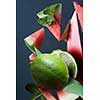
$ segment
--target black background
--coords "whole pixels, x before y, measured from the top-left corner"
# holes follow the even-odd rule
[[[16,7],[17,11],[16,10],[17,14],[16,19],[17,24],[16,31],[16,52],[17,57],[16,66],[17,75],[16,80],[16,93],[17,100],[30,100],[28,99],[32,96],[25,90],[25,85],[30,82],[32,82],[32,80],[29,67],[29,63],[28,56],[29,56],[31,52],[29,50],[25,45],[23,39],[27,36],[33,32],[37,30],[42,27],[37,23],[37,18],[36,13],[38,12],[47,6],[58,2],[61,2],[63,6],[62,19],[62,32],[63,32],[66,25],[68,21],[73,13],[74,9],[73,4],[73,0],[16,0],[17,8]],[[66,50],[66,43],[62,41],[59,44],[57,41],[49,31],[45,27],[46,33],[46,35],[42,45],[41,50],[43,52],[50,52],[54,49],[60,48],[58,49]],[[82,3],[82,0],[78,0],[78,2]]]

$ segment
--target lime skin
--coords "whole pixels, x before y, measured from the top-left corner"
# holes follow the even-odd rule
[[[69,80],[69,72],[67,67],[66,66],[66,65],[63,60],[56,56],[51,54],[42,54],[38,56],[34,59],[34,60],[30,62],[30,67],[32,75],[33,80],[41,87],[42,86],[49,89],[55,89],[64,88],[67,84]]]

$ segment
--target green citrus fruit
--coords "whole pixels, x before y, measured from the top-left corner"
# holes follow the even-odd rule
[[[72,78],[76,78],[78,71],[76,62],[72,55],[67,52],[59,50],[54,50],[51,54],[55,55],[61,58],[65,63],[69,70],[69,73]]]
[[[43,86],[47,88],[54,88],[52,89],[62,88],[67,85],[69,78],[69,74],[68,67],[67,69],[65,62],[64,64],[63,60],[56,56],[51,54],[42,54],[38,56],[34,59],[34,60],[30,62],[31,68],[32,76],[35,81],[39,86]]]

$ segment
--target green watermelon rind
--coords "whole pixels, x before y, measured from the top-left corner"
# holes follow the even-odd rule
[[[57,14],[61,14],[62,8],[62,4],[61,3],[57,3],[53,5],[51,5],[49,6],[44,9],[38,13],[37,14],[38,18],[37,22],[41,25],[48,27],[49,26],[55,21],[56,21],[56,19],[59,20],[58,18],[55,19],[56,15]],[[50,22],[48,19],[51,17]]]
[[[47,7],[38,13],[37,14],[38,17],[41,18],[48,16],[54,16],[55,12],[57,12],[61,13],[62,9],[62,4],[60,3],[58,3]],[[46,13],[45,12],[46,10],[49,10],[50,6],[52,10],[53,8],[52,14]],[[48,11],[48,12],[49,12],[50,11]]]

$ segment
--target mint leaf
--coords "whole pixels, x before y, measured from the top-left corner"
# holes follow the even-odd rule
[[[37,20],[39,24],[47,27],[51,25],[55,20],[53,16],[45,16],[47,17],[40,18]]]
[[[82,99],[83,97],[83,86],[77,81],[73,79],[70,79],[69,83],[68,84],[64,89],[65,92],[72,93],[76,95],[81,97]]]

